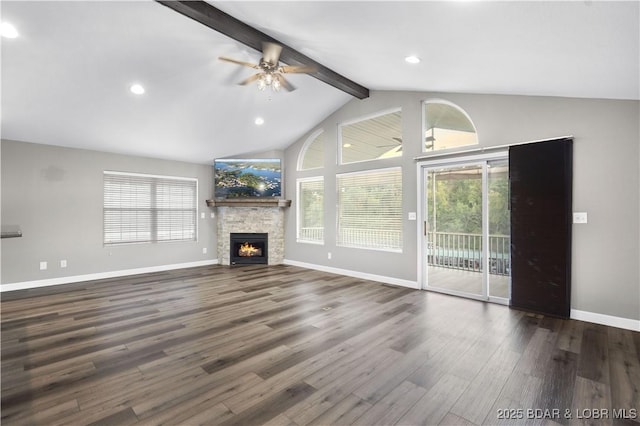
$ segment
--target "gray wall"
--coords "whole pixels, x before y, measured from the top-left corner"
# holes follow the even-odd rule
[[[573,225],[572,286],[572,309],[636,320],[640,319],[640,149],[640,101],[627,101],[516,96],[399,92],[373,92],[369,99],[352,101],[326,119],[304,137],[286,150],[286,163],[290,166],[286,178],[287,198],[294,200],[287,213],[285,254],[288,260],[405,280],[416,281],[418,277],[416,252],[418,245],[416,222],[406,220],[408,212],[415,212],[418,208],[417,183],[415,157],[420,155],[421,101],[429,99],[442,99],[456,104],[467,112],[476,126],[481,148],[570,135],[574,136],[574,161],[573,210],[588,212],[589,224]],[[336,247],[336,212],[335,173],[372,168],[370,162],[339,166],[336,159],[337,131],[339,123],[393,107],[402,107],[404,157],[379,161],[379,167],[398,165],[403,167],[404,248],[402,254]],[[325,177],[325,244],[321,246],[296,242],[296,178],[319,175]],[[326,133],[325,166],[323,171],[295,171],[298,155],[307,137],[321,127]],[[327,252],[332,252],[332,260],[327,260]]]
[[[21,224],[24,237],[1,240],[2,269],[0,279],[1,284],[211,260],[216,257],[215,221],[203,201],[212,196],[212,167],[208,166],[9,141],[1,141],[2,224]],[[369,168],[367,163],[338,166],[336,159],[337,124],[341,122],[398,106],[403,109],[404,157],[380,161],[380,167],[403,166],[404,197],[403,204],[405,214],[418,209],[415,157],[420,155],[421,100],[437,98],[455,103],[468,113],[476,125],[481,145],[486,147],[574,134],[574,211],[588,211],[590,223],[573,227],[573,309],[639,320],[640,311],[640,102],[634,101],[601,100],[536,97],[402,92],[373,92],[371,97],[363,101],[354,100],[330,116],[308,134],[322,127],[326,133],[325,184],[328,189],[335,188],[335,173]],[[105,169],[154,174],[197,177],[199,181],[199,212],[205,212],[206,219],[199,219],[198,242],[130,245],[105,248],[102,244],[102,173]],[[404,249],[402,254],[335,247],[335,191],[327,190],[325,197],[326,240],[324,246],[296,243],[296,178],[317,175],[317,171],[296,172],[297,157],[306,136],[285,150],[285,197],[293,200],[292,208],[286,210],[286,236],[285,257],[289,260],[412,281],[417,280],[417,255],[418,239],[415,221],[404,220]],[[49,261],[49,270],[39,271],[39,261]],[[61,258],[69,261],[66,269],[59,268]],[[202,254],[202,247],[208,247],[208,254]],[[327,252],[332,252],[333,259],[327,260]]]
[[[128,156],[12,141],[1,141],[2,225],[21,225],[23,238],[2,239],[1,273],[0,282],[4,284],[153,267],[212,260],[216,257],[215,219],[210,217],[211,209],[206,206],[205,200],[212,197],[213,175],[212,166]],[[104,247],[102,234],[103,174],[104,170],[109,170],[160,175],[198,178],[198,241],[149,244],[135,244]],[[48,270],[39,270],[39,261],[48,261]],[[69,265],[63,270],[58,262],[65,258]],[[205,219],[200,218],[200,212],[205,212]],[[206,246],[208,254],[201,253]]]

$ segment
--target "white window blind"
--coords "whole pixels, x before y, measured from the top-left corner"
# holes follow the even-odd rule
[[[298,180],[298,242],[324,243],[324,181],[322,177],[315,178],[303,179]]]
[[[402,180],[400,167],[370,171],[337,175],[338,195],[338,227],[337,244],[341,246],[397,251],[402,251]]]
[[[197,233],[196,227],[197,219],[197,179],[156,176],[104,171],[104,204],[103,208],[104,240],[105,245],[132,243],[170,241],[195,241]]]

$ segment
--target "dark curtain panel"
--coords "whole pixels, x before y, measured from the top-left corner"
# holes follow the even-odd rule
[[[572,148],[573,140],[569,138],[514,146],[509,148],[509,163],[511,220],[512,291],[510,305],[515,308],[565,318],[570,316],[571,273],[572,181]]]

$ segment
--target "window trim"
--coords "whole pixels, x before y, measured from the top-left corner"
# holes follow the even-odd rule
[[[103,213],[102,224],[102,239],[103,247],[109,247],[125,245],[140,244],[175,243],[198,242],[199,238],[199,225],[198,221],[199,215],[199,205],[198,201],[199,191],[199,182],[198,178],[164,175],[150,174],[130,172],[115,171],[111,170],[103,170],[103,202],[102,209]],[[107,175],[116,176],[126,176],[138,178],[159,179],[178,181],[189,181],[195,183],[194,200],[195,211],[194,212],[194,239],[164,240],[153,239],[148,241],[138,241],[108,242],[105,241],[105,211],[104,200],[105,192],[104,188],[105,178]],[[157,229],[151,231],[152,235],[157,235]],[[154,210],[151,206],[149,210]]]

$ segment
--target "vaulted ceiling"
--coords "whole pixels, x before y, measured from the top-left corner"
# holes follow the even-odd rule
[[[251,69],[217,60],[220,55],[257,63],[260,53],[152,0],[104,2],[90,1],[1,1],[1,20],[13,23],[20,35],[14,39],[1,38],[2,138],[210,164],[214,158],[285,148],[354,97],[305,74],[286,76],[298,89],[292,92],[259,92],[256,87],[235,84],[252,74]],[[218,8],[370,90],[397,90],[507,94],[640,100],[640,1],[604,2],[587,0],[564,2],[411,1],[407,2],[249,1],[209,2]],[[147,91],[139,96],[130,93],[129,86],[138,81]],[[404,62],[407,55],[416,55],[423,60],[414,66]],[[253,123],[257,116],[266,120],[260,127]]]

